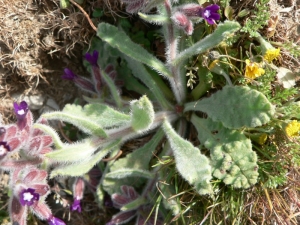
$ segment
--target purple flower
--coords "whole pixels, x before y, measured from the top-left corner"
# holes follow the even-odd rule
[[[84,54],[86,55],[84,56],[87,61],[93,66],[98,66],[97,62],[98,60],[99,52],[95,50],[94,50],[92,54],[88,53]]]
[[[57,218],[52,216],[51,218],[47,220],[48,224],[51,225],[67,225],[64,223],[65,222]]]
[[[8,142],[2,141],[0,141],[0,159],[4,158],[4,157],[9,150],[10,152],[10,146],[6,143]]]
[[[71,211],[78,211],[80,213],[82,211],[80,203],[80,200],[79,199],[75,199],[71,207]]]
[[[25,118],[28,111],[28,105],[25,101],[21,101],[23,102],[19,102],[21,103],[19,104],[16,102],[13,103],[14,107],[14,111],[16,115],[18,120],[23,120]]]
[[[96,93],[94,86],[94,84],[88,79],[77,75],[71,70],[67,68],[65,68],[64,71],[64,73],[62,77],[64,79],[73,81],[77,86],[84,90],[92,93]]]
[[[74,183],[73,188],[74,201],[71,207],[72,212],[73,211],[78,210],[76,211],[81,212],[80,200],[83,199],[84,190],[85,186],[85,182],[84,182],[83,178],[80,177],[76,179]]]
[[[68,68],[65,68],[64,70],[64,74],[63,74],[62,78],[68,80],[73,80],[78,77],[77,75],[73,73],[73,71]]]
[[[212,5],[210,5],[201,10],[201,15],[210,25],[214,24],[216,20],[220,20],[220,16],[217,11],[221,8],[218,5],[214,4]]]
[[[25,189],[20,193],[19,197],[21,205],[24,206],[26,205],[29,206],[33,205],[34,202],[39,200],[39,194],[35,192],[35,190],[31,188],[27,188],[29,189]]]
[[[106,225],[117,225],[111,221],[110,221],[105,224]]]
[[[0,127],[0,136],[6,132],[6,129],[4,127]]]
[[[10,147],[7,143],[7,142],[4,141],[0,141],[0,156],[4,155],[5,153],[6,155],[6,152],[10,151]]]

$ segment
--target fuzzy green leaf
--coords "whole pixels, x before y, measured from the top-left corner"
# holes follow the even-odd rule
[[[273,106],[268,100],[262,93],[244,86],[225,86],[222,90],[217,92],[210,97],[199,100],[199,101],[187,103],[184,111],[194,110],[192,111],[201,111],[207,113],[212,120],[216,122],[222,122],[225,127],[229,128],[254,127],[260,126],[269,122],[275,111]]]
[[[133,129],[137,132],[145,131],[146,130],[150,127],[153,122],[155,114],[152,103],[149,100],[146,96],[142,96],[139,100],[134,100],[130,102],[131,114],[131,125]]]
[[[52,119],[61,120],[72,124],[76,126],[83,131],[88,134],[94,135],[102,137],[107,137],[107,135],[103,129],[102,127],[95,123],[95,121],[91,118],[87,117],[81,106],[77,105],[75,105],[67,104],[61,112],[59,111],[47,113],[43,114],[42,117],[50,120]]]
[[[103,40],[110,44],[111,46],[117,48],[121,52],[127,55],[137,61],[145,64],[167,77],[171,77],[170,71],[168,69],[162,62],[148,52],[142,47],[136,43],[132,42],[125,32],[121,31],[116,27],[112,25],[105,23],[100,23],[98,26],[97,35]]]
[[[99,104],[95,103],[96,104],[89,104],[84,106],[83,109],[80,105],[75,105],[67,104],[61,112],[54,112],[43,114],[42,117],[48,119],[55,119],[60,120],[71,123],[76,126],[80,129],[89,134],[98,136],[103,137],[107,137],[107,135],[103,129],[103,128],[118,127],[122,125],[130,122],[130,116],[117,111],[103,104]]]
[[[185,140],[176,133],[169,123],[170,122],[164,121],[163,128],[167,136],[175,157],[176,167],[179,172],[183,178],[187,180],[191,185],[194,185],[195,189],[201,194],[212,194],[212,187],[210,183],[211,178],[211,167],[208,158],[200,153],[200,150],[192,145],[189,141]]]
[[[169,18],[165,16],[161,15],[150,15],[144,14],[140,12],[138,14],[140,17],[141,18],[146,21],[152,24],[158,25],[162,25],[168,22],[169,20]]]
[[[136,169],[126,168],[122,168],[122,169],[111,172],[106,175],[107,178],[118,179],[120,179],[128,177],[139,177],[149,179],[153,178],[153,174],[151,172],[144,170]]]
[[[119,148],[121,140],[117,140],[113,142],[112,142],[102,149],[97,153],[84,160],[79,160],[81,161],[75,164],[63,165],[59,167],[57,167],[52,171],[51,172],[50,178],[52,178],[58,176],[81,176],[85,174],[98,162],[102,159],[110,152],[114,149]]]
[[[252,149],[252,145],[250,140],[244,136],[244,134],[239,131],[232,130],[224,127],[222,123],[214,122],[210,119],[203,119],[193,115],[191,120],[198,132],[198,138],[203,145],[211,151],[211,163],[213,171],[213,175],[219,179],[223,180],[224,184],[232,185],[236,188],[247,188],[256,183],[259,175],[257,171],[258,167],[256,153]]]
[[[60,150],[56,150],[52,152],[45,154],[45,156],[54,162],[60,162],[67,163],[78,162],[88,158],[92,155],[94,151],[96,151],[100,144],[96,144],[99,139],[97,139],[87,138],[81,142],[72,144],[65,144]]]
[[[172,63],[173,64],[178,64],[181,62],[186,60],[194,55],[202,53],[210,49],[215,47],[225,40],[228,36],[233,34],[233,32],[237,31],[240,27],[239,23],[234,21],[226,21],[223,23],[219,23],[216,29],[212,34],[208,35],[204,38],[197,42],[193,45],[187,49],[181,52]]]

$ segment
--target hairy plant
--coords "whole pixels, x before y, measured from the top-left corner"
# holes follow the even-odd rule
[[[268,125],[275,116],[275,108],[264,94],[248,86],[234,86],[226,72],[220,65],[210,70],[223,81],[222,88],[204,97],[205,92],[197,90],[203,85],[202,80],[196,86],[197,93],[188,91],[185,66],[188,60],[216,47],[241,27],[236,21],[217,22],[220,18],[218,5],[203,6],[195,3],[180,4],[176,1],[164,0],[151,1],[124,1],[129,12],[136,12],[145,21],[160,25],[166,46],[165,61],[161,61],[138,44],[133,42],[121,28],[105,23],[99,23],[97,33],[99,39],[92,46],[94,50],[84,56],[91,74],[90,79],[78,75],[66,68],[62,77],[73,82],[92,97],[84,96],[87,103],[83,106],[68,103],[62,111],[46,113],[34,124],[26,103],[14,104],[18,121],[17,125],[2,126],[0,143],[1,163],[0,168],[11,172],[12,195],[11,200],[11,220],[22,225],[26,224],[27,207],[44,220],[50,224],[65,224],[61,220],[53,217],[45,202],[45,197],[48,193],[48,187],[45,179],[48,172],[51,179],[59,176],[76,177],[73,188],[74,201],[71,207],[72,211],[81,211],[81,202],[85,185],[84,176],[109,154],[113,158],[105,164],[96,193],[101,206],[104,202],[105,192],[111,196],[114,206],[120,210],[108,224],[124,224],[135,218],[137,224],[161,224],[170,212],[176,217],[182,213],[180,203],[171,198],[177,188],[172,179],[172,175],[177,173],[196,195],[214,195],[213,179],[235,188],[248,188],[258,182],[258,158],[251,141],[256,134],[251,131]],[[74,125],[87,135],[76,143],[63,143],[54,129],[48,124],[48,120],[60,120]],[[150,140],[122,158],[116,158],[125,142],[139,138],[148,134]],[[213,30],[209,35],[203,30],[201,39],[192,44],[187,43],[186,38],[196,32],[195,24],[206,23],[202,26]],[[141,96],[137,99],[129,99],[120,92],[125,89]],[[14,160],[9,157],[14,152],[18,152],[22,159]],[[208,75],[208,68],[203,67],[196,72]],[[13,207],[17,204],[23,210],[15,214]],[[158,8],[156,14],[145,14],[154,7]],[[31,184],[27,183],[32,173],[37,175]],[[170,158],[170,163],[163,163],[162,158]],[[154,154],[158,155],[159,163],[152,158]],[[253,73],[250,67],[248,73]]]

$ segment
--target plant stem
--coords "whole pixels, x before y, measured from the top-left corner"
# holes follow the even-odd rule
[[[181,76],[179,65],[172,64],[171,62],[172,62],[176,59],[177,55],[177,50],[178,40],[175,36],[175,32],[173,24],[171,20],[170,21],[165,27],[164,25],[164,27],[166,31],[166,42],[167,48],[166,57],[169,64],[169,67],[173,76],[169,78],[171,86],[177,102],[178,104],[182,104],[186,97],[186,92],[185,94],[186,87],[183,85],[184,83],[182,79],[185,76]],[[170,0],[165,0],[164,7],[165,5],[166,12],[168,17],[171,18],[172,14],[172,6]]]

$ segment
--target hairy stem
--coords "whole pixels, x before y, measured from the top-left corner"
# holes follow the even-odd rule
[[[174,94],[177,102],[178,104],[182,104],[186,97],[185,89],[186,89],[182,82],[181,81],[181,75],[180,70],[178,65],[175,65],[171,63],[175,60],[178,54],[177,55],[177,50],[178,40],[175,36],[175,32],[173,24],[171,20],[170,21],[165,27],[166,33],[166,37],[167,51],[166,55],[168,63],[170,63],[169,67],[173,76],[169,79]],[[164,6],[168,17],[171,18],[172,14],[172,6],[170,0],[165,0]]]

